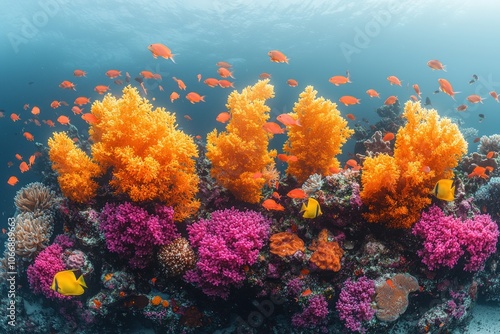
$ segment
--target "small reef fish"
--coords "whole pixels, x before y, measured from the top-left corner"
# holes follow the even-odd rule
[[[304,212],[302,216],[303,218],[307,218],[310,219],[315,218],[320,215],[322,215],[322,212],[319,203],[316,199],[312,198],[308,198],[308,201],[306,206],[303,202],[300,212]]]
[[[178,93],[177,92],[172,92],[170,95],[170,99],[172,104],[174,101],[175,100],[179,98],[180,97]]]
[[[270,57],[270,61],[272,62],[281,63],[286,63],[288,64],[289,59],[281,52],[277,50],[272,50],[268,52],[268,56]]]
[[[467,97],[467,100],[471,103],[475,104],[476,103],[484,103],[481,101],[485,100],[480,96],[476,94],[472,94]]]
[[[230,77],[234,79],[234,77],[231,71],[224,67],[220,67],[217,71],[219,75],[223,78],[227,78]]]
[[[109,70],[104,74],[107,76],[111,79],[114,79],[120,76],[121,76],[121,71],[115,70]]]
[[[21,120],[21,119],[18,114],[12,113],[10,116],[11,120],[15,122]]]
[[[419,98],[421,98],[421,92],[418,84],[415,84],[411,87],[413,87],[415,91]]]
[[[74,102],[74,104],[81,106],[82,105],[88,104],[90,101],[90,99],[86,97],[81,96],[81,97],[76,98]]]
[[[474,83],[478,80],[478,76],[474,74],[473,74],[472,78],[469,82],[469,84],[473,84]]]
[[[427,62],[427,66],[428,66],[433,70],[444,70],[442,71],[446,72],[445,67],[439,60],[430,60]]]
[[[228,88],[230,87],[234,88],[233,82],[227,81],[229,80],[222,79],[221,81],[220,79],[218,83],[221,88]]]
[[[426,97],[426,99],[424,105],[425,106],[431,105],[432,107],[432,105],[431,101],[429,97]]]
[[[228,69],[232,67],[233,66],[229,63],[224,61],[220,61],[216,63],[217,68],[218,67],[221,67],[228,68]]]
[[[67,296],[71,296],[82,295],[84,292],[84,288],[88,288],[84,280],[83,276],[80,271],[76,270],[65,270],[59,272],[55,274],[51,287],[51,289],[63,295]]]
[[[440,179],[436,184],[432,192],[433,195],[437,198],[441,200],[449,201],[453,201],[454,199],[455,187],[455,180],[453,179]]]
[[[9,178],[7,182],[9,185],[13,186],[19,182],[18,178],[14,176],[13,176],[9,177]]]
[[[285,131],[285,129],[280,127],[279,124],[278,124],[274,122],[266,122],[263,126],[264,130],[270,133],[275,134],[283,134]]]
[[[461,105],[459,105],[456,109],[456,110],[461,112],[462,111],[466,111],[468,107],[467,105],[463,104]]]
[[[87,73],[86,72],[82,70],[76,69],[73,73],[75,77],[85,77]]]
[[[387,77],[387,79],[391,85],[395,85],[402,86],[401,81],[395,76],[391,76]]]
[[[174,59],[174,55],[168,47],[160,43],[153,43],[148,46],[148,50],[151,51],[152,54],[154,58],[161,57],[172,60],[173,63],[175,63]]]
[[[290,87],[296,87],[298,86],[298,82],[294,79],[289,79],[288,78],[287,83]]]
[[[337,75],[339,76],[333,76],[329,78],[329,82],[334,85],[337,86],[349,83],[351,83],[349,75],[349,73],[348,71],[346,76]]]
[[[186,95],[186,99],[188,99],[192,104],[201,102],[205,102],[204,97],[206,96],[200,96],[198,93],[194,92],[190,92]]]
[[[284,211],[284,207],[276,202],[275,200],[271,199],[266,199],[262,204],[262,205],[266,210],[283,211]]]
[[[36,106],[34,106],[31,111],[32,114],[35,115],[39,115],[40,113],[40,108]],[[57,108],[59,105],[60,104],[56,101],[55,101],[52,103],[57,102]],[[51,105],[52,107],[52,104]]]
[[[101,85],[97,85],[96,87],[95,85],[94,92],[95,90],[98,94],[102,94],[101,95],[105,93],[110,89],[109,86]]]
[[[70,122],[69,118],[66,116],[62,115],[58,117],[57,120],[60,124],[64,125],[68,125]]]
[[[262,79],[270,79],[271,77],[272,76],[268,73],[264,72],[260,74],[259,73],[259,78]]]
[[[490,93],[488,94],[496,100],[496,102],[500,103],[498,94],[494,91],[490,91],[492,92],[488,92]]]
[[[372,89],[368,89],[366,92],[366,95],[367,93],[369,97],[375,97],[380,98],[379,94],[376,90]]]
[[[294,119],[293,117],[288,114],[284,113],[279,115],[276,118],[279,122],[286,126],[290,125],[294,125],[301,126],[299,121]]]
[[[209,78],[205,79],[203,83],[210,87],[215,87],[219,85],[219,80],[214,78]]]
[[[390,132],[388,132],[384,135],[383,140],[384,141],[390,141],[394,139],[395,137],[394,133]]]
[[[457,92],[453,91],[452,85],[450,84],[448,80],[441,78],[439,78],[438,81],[440,86],[440,90],[450,96],[455,100],[454,95],[460,92]]]
[[[288,197],[294,199],[303,199],[307,198],[307,194],[300,188],[296,188],[291,190],[287,193],[287,195]]]
[[[60,83],[59,87],[65,89],[71,89],[76,91],[75,85],[72,82],[65,80]]]
[[[385,100],[384,104],[387,105],[392,105],[398,100],[396,96],[390,96]]]
[[[226,123],[230,118],[231,117],[229,113],[227,112],[222,112],[217,115],[216,120],[217,121],[221,123]]]
[[[354,98],[356,97],[345,95],[347,96],[343,96],[338,100],[346,106],[352,105],[355,104],[360,104],[360,99]]]
[[[176,81],[180,90],[186,90],[186,86],[184,82],[180,79],[178,79],[175,77],[173,77],[173,80]]]

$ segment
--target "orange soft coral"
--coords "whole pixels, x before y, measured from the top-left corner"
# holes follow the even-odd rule
[[[250,203],[258,203],[261,198],[261,189],[269,179],[265,178],[267,171],[275,169],[273,159],[276,154],[275,150],[268,151],[268,143],[272,135],[264,130],[263,125],[268,121],[270,108],[265,103],[267,99],[274,97],[274,89],[272,85],[268,84],[269,80],[260,80],[253,86],[244,88],[241,93],[234,91],[229,95],[226,107],[230,110],[231,118],[224,132],[218,133],[216,129],[207,135],[207,158],[212,162],[211,174],[219,183],[230,191],[238,199]]]
[[[117,99],[108,93],[103,100],[94,102],[91,111],[98,121],[90,126],[89,132],[94,143],[91,148],[93,159],[103,172],[111,169],[113,177],[110,183],[117,192],[126,194],[134,201],[156,200],[174,208],[174,219],[179,221],[195,213],[200,204],[195,198],[198,188],[199,179],[195,170],[195,159],[199,155],[192,138],[177,128],[174,114],[168,112],[163,108],[154,109],[147,99],[141,98],[137,90],[129,86],[123,89],[123,96]],[[76,201],[83,200],[77,196],[87,199],[92,196],[97,185],[93,183],[80,190],[78,183],[88,184],[91,177],[95,175],[99,169],[84,153],[74,149],[75,157],[69,157],[67,148],[55,150],[64,143],[69,147],[70,143],[55,138],[52,145],[50,157],[53,162],[53,168],[60,173],[59,182],[62,189],[71,189],[76,193],[66,196]]]
[[[403,116],[408,120],[407,124],[399,130],[396,137],[395,148],[393,157],[383,154],[373,157],[368,157],[363,163],[362,184],[363,188],[360,194],[364,204],[368,205],[369,211],[364,215],[369,222],[385,222],[389,227],[402,228],[409,228],[419,219],[421,211],[431,203],[430,193],[437,181],[441,179],[454,177],[451,169],[457,166],[458,162],[467,151],[467,144],[457,126],[446,118],[440,118],[436,110],[421,108],[420,103],[406,102]]]
[[[297,157],[297,161],[290,161],[286,173],[295,176],[298,182],[302,183],[311,175],[316,173],[324,175],[330,174],[330,169],[339,167],[339,162],[336,157],[341,151],[341,147],[353,133],[354,131],[347,126],[347,121],[340,114],[335,103],[321,97],[316,99],[317,92],[311,86],[307,86],[305,90],[301,93],[298,101],[293,108],[294,113],[290,116],[298,120],[301,126],[292,125],[288,127],[288,140],[284,145],[283,150],[289,154]]]
[[[58,173],[58,180],[62,193],[68,198],[73,201],[81,203],[88,201],[95,195],[98,185],[93,179],[100,175],[100,169],[98,165],[92,162],[85,152],[78,148],[65,132],[57,132],[48,140],[49,152],[49,156],[52,163],[52,169]]]
[[[303,240],[299,238],[296,234],[289,232],[282,232],[274,234],[270,237],[270,253],[277,255],[281,257],[290,256],[294,254],[298,251],[304,252],[305,248]]]

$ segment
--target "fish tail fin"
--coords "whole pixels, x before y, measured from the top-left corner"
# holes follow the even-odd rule
[[[205,102],[204,97],[205,99],[205,96],[201,96],[200,100],[204,102]]]
[[[88,288],[84,280],[84,279],[83,275],[80,275],[78,279],[77,280],[77,281],[82,287],[87,288]]]
[[[170,58],[173,63],[176,63],[174,59],[174,56],[178,55],[176,54],[172,54]]]

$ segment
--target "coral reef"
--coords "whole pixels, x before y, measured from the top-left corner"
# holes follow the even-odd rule
[[[171,207],[156,205],[153,215],[146,210],[129,202],[126,202],[118,205],[108,203],[102,210],[100,216],[100,226],[105,234],[107,248],[111,251],[128,260],[129,264],[132,268],[142,268],[146,267],[153,257],[153,253],[155,246],[161,246],[171,242],[180,236],[174,223],[173,218],[173,211]]]
[[[198,258],[195,269],[188,271],[184,277],[187,281],[197,284],[207,296],[217,296],[227,300],[231,286],[240,286],[246,277],[244,266],[255,264],[259,252],[267,240],[269,232],[270,221],[257,212],[253,211],[240,211],[233,208],[213,212],[209,220],[202,219],[188,227],[189,239],[190,243],[197,250]]]
[[[422,217],[412,230],[413,234],[418,236],[424,240],[422,249],[418,251],[418,255],[422,258],[422,262],[427,265],[429,270],[435,270],[442,267],[453,268],[466,253],[464,270],[469,271],[477,271],[482,269],[487,258],[496,251],[496,245],[499,233],[497,224],[491,220],[490,215],[475,215],[473,219],[467,219],[463,221],[459,218],[455,218],[452,216],[445,216],[442,210],[438,206],[433,206],[426,212],[422,213]]]
[[[291,126],[288,130],[288,138],[283,147],[283,151],[290,155],[296,156],[297,160],[288,162],[286,173],[295,177],[300,184],[307,180],[310,175],[317,173],[324,176],[330,174],[332,168],[338,168],[340,164],[336,157],[341,151],[341,147],[354,132],[354,131],[347,126],[347,122],[340,114],[335,103],[322,97],[316,98],[317,91],[311,86],[307,86],[304,91],[300,94],[298,102],[294,105],[292,117],[298,121],[301,126]]]
[[[407,124],[399,130],[396,136],[394,157],[384,154],[366,158],[363,165],[361,198],[363,202],[370,209],[364,216],[370,222],[382,222],[392,228],[409,228],[419,219],[421,211],[431,203],[430,193],[437,181],[441,179],[454,177],[451,169],[455,167],[467,149],[467,144],[456,125],[446,118],[440,118],[436,110],[421,108],[420,103],[406,102],[403,116],[407,119]]]
[[[220,133],[215,129],[207,135],[207,157],[212,163],[210,174],[220,184],[227,189],[239,200],[250,203],[258,203],[262,198],[261,192],[264,185],[270,181],[269,173],[264,172],[275,168],[273,158],[277,155],[275,150],[268,151],[269,140],[273,136],[263,128],[269,118],[270,108],[265,104],[267,100],[274,97],[274,87],[269,84],[269,80],[260,80],[255,85],[244,88],[241,93],[233,91],[228,97],[226,106],[232,116],[226,127],[226,131]]]

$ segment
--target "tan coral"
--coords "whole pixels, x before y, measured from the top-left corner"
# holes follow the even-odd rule
[[[408,304],[408,293],[418,290],[419,286],[416,278],[408,274],[397,274],[392,279],[388,279],[377,285],[376,286],[376,292],[375,301],[377,306],[376,315],[379,320],[391,322],[399,318],[400,315],[406,311]]]
[[[340,270],[341,266],[341,259],[343,255],[344,251],[340,247],[338,243],[334,241],[328,242],[323,240],[318,242],[317,250],[313,254],[310,259],[311,262],[319,268],[323,270],[330,270],[336,272]]]
[[[305,252],[305,246],[303,240],[299,238],[296,234],[289,232],[282,232],[274,234],[270,237],[270,252],[281,257],[289,256],[294,255],[298,251]]]
[[[20,189],[16,194],[14,199],[15,205],[19,211],[24,212],[31,212],[48,210],[52,208],[56,202],[56,196],[54,192],[50,188],[39,182],[32,182]]]
[[[36,216],[31,213],[26,212],[18,215],[15,218],[16,225],[14,229],[14,237],[16,241],[15,251],[16,255],[26,260],[32,259],[48,245],[53,229],[53,219],[51,215],[40,215]]]

